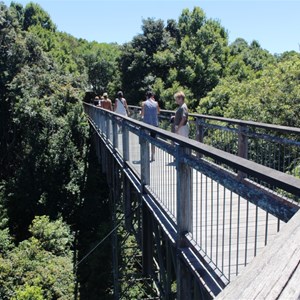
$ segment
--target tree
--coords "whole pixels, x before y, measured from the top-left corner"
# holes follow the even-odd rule
[[[137,103],[144,98],[145,92],[148,89],[152,86],[156,78],[166,73],[168,66],[163,64],[166,62],[171,64],[173,59],[171,52],[167,50],[169,46],[170,36],[164,28],[164,22],[161,20],[156,20],[149,18],[142,21],[142,33],[133,38],[132,42],[128,43],[123,46],[122,53],[120,60],[121,75],[122,85],[124,90],[128,96],[129,102],[133,103]],[[164,54],[160,53],[166,51]]]
[[[118,61],[120,54],[119,46],[112,44],[102,44],[92,43],[84,52],[83,57],[87,71],[89,84],[91,85],[95,93],[101,95],[105,92],[109,92],[110,94],[114,95],[119,87],[120,76],[118,68]]]
[[[150,19],[143,20],[142,33],[133,38],[133,41],[124,46],[120,60],[121,64],[122,83],[125,90],[130,98],[134,99],[134,103],[138,103],[144,96],[146,89],[154,89],[162,107],[168,107],[172,106],[173,99],[169,97],[169,93],[165,94],[166,98],[159,90],[155,90],[158,86],[158,82],[162,82],[161,89],[169,89],[176,86],[176,81],[190,96],[189,105],[192,110],[198,105],[199,100],[203,97],[218,84],[219,80],[223,75],[223,68],[226,64],[228,51],[227,44],[227,34],[224,28],[216,21],[206,19],[204,12],[200,8],[196,8],[191,12],[187,9],[183,10],[178,22],[169,19],[165,27],[163,21]]]
[[[47,12],[43,10],[41,6],[37,4],[30,2],[32,3],[27,4],[24,10],[24,15],[23,30],[27,30],[32,26],[40,25],[41,27],[51,31],[55,31],[56,27],[53,23],[51,19],[51,18]]]
[[[261,48],[258,42],[254,41],[249,45],[244,39],[238,38],[229,47],[230,53],[229,51],[228,61],[224,70],[224,75],[219,84],[201,100],[197,109],[198,112],[203,113],[223,116],[230,104],[229,102],[232,96],[241,93],[240,89],[242,85],[241,82],[245,81],[245,82],[259,79],[262,75],[263,70],[267,68],[270,65],[274,66],[275,62],[275,58],[267,51]]]
[[[179,50],[178,63],[178,81],[189,88],[192,92],[194,97],[190,103],[192,109],[196,108],[201,98],[202,98],[217,85],[220,79],[223,75],[224,67],[226,65],[228,52],[227,43],[228,45],[227,34],[225,30],[218,21],[207,19],[203,11],[199,8],[196,8],[191,12],[185,9],[179,19],[179,27],[182,37],[181,46]]]
[[[73,299],[74,291],[74,276],[72,270],[73,266],[72,259],[72,253],[70,249],[72,238],[69,227],[60,219],[52,222],[45,215],[34,219],[31,229],[33,235],[27,240],[22,241],[18,246],[13,248],[8,252],[0,252],[0,298],[5,300],[8,299],[50,299]]]

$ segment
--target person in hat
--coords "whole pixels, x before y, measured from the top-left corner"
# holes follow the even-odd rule
[[[107,110],[113,111],[112,110],[112,102],[108,97],[108,95],[106,91],[103,95],[103,100],[101,100],[101,107]]]

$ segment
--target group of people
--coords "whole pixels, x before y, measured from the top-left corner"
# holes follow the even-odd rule
[[[175,93],[174,98],[178,107],[176,111],[174,116],[170,120],[172,124],[172,131],[182,136],[187,137],[189,136],[188,112],[188,108],[185,102],[185,95],[182,91]],[[158,127],[158,115],[160,112],[160,108],[158,103],[154,97],[154,93],[149,90],[146,94],[146,101],[142,101],[141,114],[142,118],[144,122],[148,124],[153,126]],[[155,146],[151,143],[151,160],[154,161],[155,159]],[[150,136],[155,137],[154,132]]]
[[[174,98],[178,107],[174,115],[170,121],[172,124],[172,132],[185,137],[189,137],[188,111],[188,108],[185,102],[185,95],[182,91],[178,91],[180,92],[175,93]],[[158,119],[158,115],[160,112],[160,108],[158,103],[155,99],[155,94],[151,91],[146,92],[146,100],[142,102],[141,111],[141,116],[143,121],[148,124],[153,126],[158,127],[159,123]],[[108,94],[105,92],[101,98],[97,96],[95,97],[94,104],[108,110],[110,110],[125,116],[129,115],[128,105],[126,100],[123,96],[123,92],[119,91],[117,94],[117,98],[115,99],[114,110],[112,106],[112,101],[108,98]],[[153,144],[151,144],[151,160],[154,161],[155,159],[155,148]],[[151,133],[151,137],[155,138],[155,133]]]
[[[129,114],[128,106],[126,100],[123,96],[123,92],[121,91],[120,90],[117,94],[117,98],[115,100],[114,106],[113,108],[112,101],[108,98],[108,94],[105,92],[101,97],[97,96],[94,99],[94,105],[108,110],[113,111],[122,115],[128,116]]]

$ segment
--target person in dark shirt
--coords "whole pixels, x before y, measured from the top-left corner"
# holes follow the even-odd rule
[[[153,92],[149,91],[146,94],[146,101],[142,102],[141,115],[144,122],[148,124],[153,126],[158,127],[158,115],[160,111],[160,109],[157,101],[155,101],[154,94]],[[151,146],[151,161],[155,161],[155,147],[152,143]],[[155,138],[155,133],[151,132],[151,136]]]
[[[95,106],[98,106],[100,101],[99,97],[97,96],[96,95],[93,102]]]

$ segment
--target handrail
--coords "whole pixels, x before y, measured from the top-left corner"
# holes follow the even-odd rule
[[[84,105],[89,106],[109,114],[121,120],[125,120],[128,124],[137,126],[141,128],[157,134],[164,139],[169,140],[185,147],[196,151],[221,163],[224,163],[233,168],[239,171],[246,172],[258,178],[263,179],[266,183],[278,185],[278,187],[292,191],[295,195],[300,196],[300,179],[296,178],[292,176],[264,166],[254,162],[231,154],[200,142],[189,139],[170,132],[145,123],[141,121],[135,120],[129,117],[120,115],[114,112],[108,111],[90,104],[85,103]]]
[[[250,121],[246,121],[220,117],[191,113],[190,118],[191,138],[238,156],[258,163],[279,171],[300,177],[300,128],[261,123]],[[162,110],[159,116],[162,128],[172,127],[168,121],[175,112],[167,110]],[[141,108],[137,106],[129,106],[130,110],[133,111],[133,117],[138,117]]]
[[[229,123],[237,125],[248,126],[256,127],[265,129],[274,130],[287,133],[300,134],[300,128],[287,126],[277,125],[259,122],[249,121],[245,120],[228,118],[209,115],[193,113],[189,113],[190,118],[191,117],[210,120]],[[176,112],[169,110],[165,110],[161,109],[161,114],[174,115],[175,113]],[[139,110],[142,109],[138,106],[129,105],[128,107],[131,109],[135,109]]]

